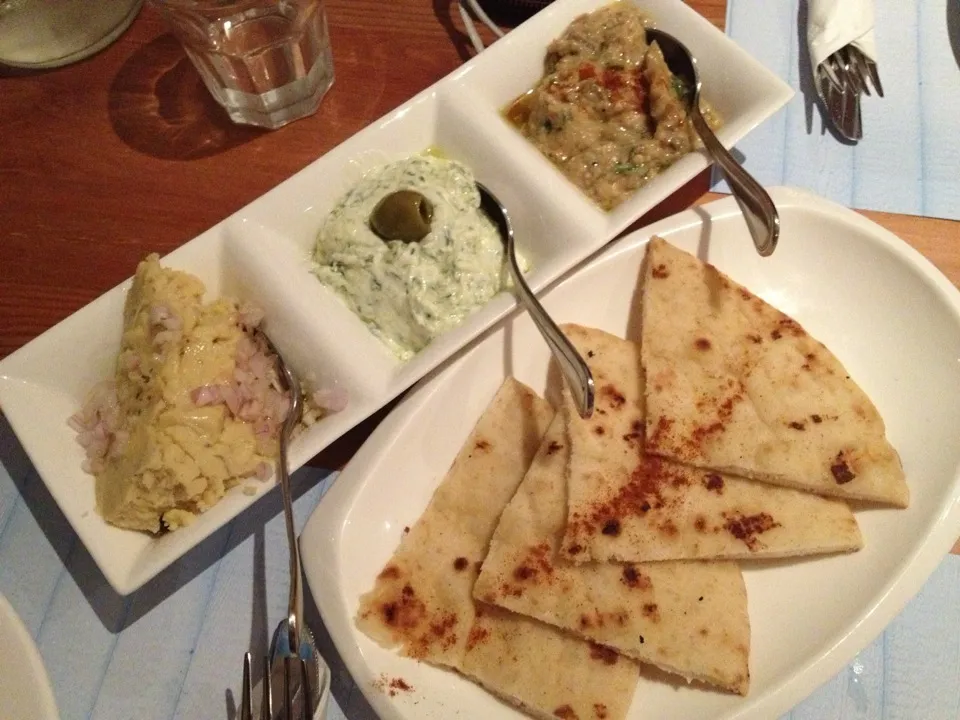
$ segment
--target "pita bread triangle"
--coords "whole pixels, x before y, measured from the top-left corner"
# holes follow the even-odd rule
[[[650,241],[642,278],[642,359],[646,377],[646,452],[696,466],[729,472],[759,480],[822,494],[907,507],[909,494],[898,455],[886,439],[884,423],[873,404],[831,352],[794,321],[711,266],[655,237]]]
[[[361,597],[355,623],[359,629],[384,648],[399,648],[402,654],[430,663],[457,669],[499,696],[540,717],[554,717],[557,711],[576,713],[562,716],[592,717],[600,706],[611,720],[625,716],[638,680],[637,668],[631,661],[608,663],[610,651],[600,654],[587,642],[542,623],[498,608],[482,607],[471,598],[474,582],[500,515],[525,474],[555,411],[527,387],[511,378],[506,380],[479,420],[428,505],[376,579],[373,589]]]
[[[473,591],[475,598],[547,622],[623,654],[679,675],[746,695],[748,686],[750,633],[745,585],[736,562],[663,562],[636,564],[591,563],[574,565],[557,558],[566,520],[566,468],[570,450],[563,416],[558,414],[552,423],[520,487],[502,515]]]
[[[494,694],[516,705],[535,717],[551,720],[558,718],[603,718],[607,720],[624,720],[631,705],[639,678],[637,664],[607,648],[591,643],[531,618],[495,606],[478,603],[476,618],[469,636],[466,652],[459,670]]]
[[[688,466],[644,453],[643,377],[640,368],[641,346],[602,331],[574,325],[564,325],[563,330],[590,365],[596,385],[595,413],[589,420],[580,418],[569,392],[564,391],[564,407],[570,446],[568,470],[568,516],[560,555],[573,562],[602,561],[646,562],[659,560],[782,557],[857,550],[863,543],[854,515],[843,501]]]

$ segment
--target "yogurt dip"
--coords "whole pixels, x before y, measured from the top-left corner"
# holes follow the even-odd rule
[[[439,335],[458,325],[471,313],[485,304],[505,286],[504,249],[495,226],[480,209],[480,197],[472,173],[461,163],[423,153],[370,170],[337,202],[319,233],[314,253],[316,276],[335,293],[401,361],[409,359]],[[421,193],[433,207],[429,232],[420,241],[384,240],[371,229],[370,218],[376,206],[385,196],[404,189]]]

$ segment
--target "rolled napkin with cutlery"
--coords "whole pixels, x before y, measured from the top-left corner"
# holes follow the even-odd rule
[[[874,32],[874,13],[873,0],[809,0],[807,37],[815,87],[831,120],[840,134],[849,140],[860,140],[862,133],[859,99],[862,93],[870,94],[869,82],[882,98],[883,93],[877,70],[877,53]]]
[[[876,49],[874,33],[874,13],[873,0],[809,0],[807,36],[812,67],[816,69],[831,55],[847,45],[854,45],[868,58],[876,63]]]

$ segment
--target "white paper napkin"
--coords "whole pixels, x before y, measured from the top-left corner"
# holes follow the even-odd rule
[[[877,61],[876,48],[874,36],[874,11],[873,0],[809,0],[807,36],[810,52],[811,66],[814,70],[833,53],[848,44],[855,45],[862,53],[875,62]]]

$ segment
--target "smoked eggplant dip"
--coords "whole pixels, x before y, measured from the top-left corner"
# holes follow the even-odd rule
[[[271,473],[278,451],[279,429],[290,408],[289,395],[280,388],[274,357],[261,336],[252,332],[263,320],[260,310],[226,297],[204,304],[205,285],[191,274],[162,267],[155,253],[140,263],[125,301],[121,344],[113,378],[98,384],[90,393],[82,409],[68,420],[86,454],[83,469],[95,476],[96,511],[108,522],[119,527],[155,533],[185,526],[247,478],[265,480]],[[326,400],[317,393],[307,393],[309,418],[318,419],[317,403]]]
[[[495,224],[480,210],[480,197],[472,173],[462,163],[425,153],[372,169],[338,201],[319,232],[314,254],[314,272],[323,284],[335,291],[340,298],[399,359],[406,361],[441,334],[456,326],[505,287],[504,249]]]
[[[602,208],[609,211],[683,156],[700,147],[700,140],[687,114],[683,100],[692,90],[669,71],[658,45],[646,43],[646,28],[651,21],[634,3],[623,0],[576,18],[559,38],[549,45],[544,64],[545,74],[533,89],[516,100],[505,112],[507,119],[575,184]],[[719,115],[706,103],[700,102],[706,122],[715,129],[721,125]]]

